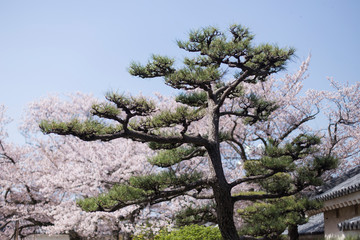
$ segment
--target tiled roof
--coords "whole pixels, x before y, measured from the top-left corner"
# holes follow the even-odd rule
[[[340,176],[332,179],[325,184],[322,188],[320,194],[318,193],[314,198],[319,200],[324,201],[332,199],[339,197],[355,192],[360,191],[360,166],[354,168]]]
[[[351,219],[346,220],[338,224],[338,229],[339,227],[340,231],[349,230],[360,230],[360,216],[358,216]]]
[[[310,217],[308,222],[305,224],[298,226],[298,231],[300,235],[316,234],[320,234],[324,233],[324,217],[323,213],[321,213]]]
[[[360,191],[360,165],[339,176],[332,179],[324,184],[315,195],[310,198],[321,200],[319,201],[326,201],[352,193]],[[299,234],[302,235],[315,234],[320,233],[324,233],[324,217],[322,212],[309,218],[309,222],[305,224],[298,227]],[[338,226],[341,231],[348,230],[360,230],[360,216],[350,219],[344,221],[338,224]]]

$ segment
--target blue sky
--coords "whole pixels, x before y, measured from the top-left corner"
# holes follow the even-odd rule
[[[189,30],[211,25],[224,29],[234,23],[245,25],[255,34],[257,43],[269,42],[283,46],[291,46],[297,49],[296,57],[288,66],[288,72],[294,71],[310,52],[312,57],[306,88],[328,89],[327,76],[334,77],[336,81],[353,83],[359,80],[357,72],[360,68],[358,57],[360,53],[360,0],[305,0],[301,1],[289,0],[227,0],[223,1],[209,0],[184,0],[180,1],[162,0],[135,0],[131,1],[109,0],[61,0],[55,1],[41,0],[15,1],[0,1],[0,81],[1,85],[0,104],[6,104],[9,115],[15,120],[9,127],[10,138],[16,142],[21,142],[21,138],[16,128],[26,104],[52,93],[66,93],[79,91],[93,94],[100,98],[109,90],[129,91],[134,94],[141,92],[147,96],[156,91],[166,94],[172,94],[171,90],[163,84],[161,80],[144,80],[131,77],[126,71],[131,61],[145,62],[152,53],[163,54],[176,57],[179,61],[184,54],[175,44],[176,39],[185,39]]]

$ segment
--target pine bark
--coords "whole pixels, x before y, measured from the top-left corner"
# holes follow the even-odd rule
[[[216,105],[214,102],[209,101],[209,120],[208,124],[209,130],[209,144],[207,147],[208,155],[209,153],[210,167],[212,176],[215,180],[213,183],[212,187],[216,204],[216,210],[218,223],[220,231],[224,240],[238,240],[240,239],[236,229],[233,216],[234,214],[234,202],[231,196],[231,188],[226,179],[223,168],[221,158],[220,148],[219,133],[219,110],[214,110]]]
[[[288,233],[290,240],[298,240],[299,238],[298,228],[297,225],[290,225],[288,228]]]
[[[231,195],[229,191],[222,189],[222,187],[218,186],[214,186],[213,188],[215,199],[215,200],[217,207],[217,216],[219,228],[224,239],[229,240],[238,240],[239,238],[235,225],[233,217],[234,207],[234,205],[231,199]]]
[[[216,204],[216,209],[218,224],[222,235],[225,240],[238,240],[239,238],[235,225],[233,217],[234,211],[234,203],[231,196],[231,189],[224,176],[222,169],[220,155],[217,151],[208,151],[212,163],[213,169],[216,175],[215,176],[216,180],[212,187]]]

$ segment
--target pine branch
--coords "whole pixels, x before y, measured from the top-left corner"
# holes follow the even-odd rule
[[[235,151],[240,155],[242,160],[245,161],[247,160],[247,158],[244,146],[238,141],[234,139],[232,139],[225,142],[230,145],[233,150],[234,148],[234,152]],[[240,150],[234,145],[236,144],[240,149]]]
[[[250,201],[260,200],[269,199],[274,199],[289,196],[295,195],[297,193],[301,191],[302,190],[294,190],[287,193],[279,194],[260,193],[259,194],[255,192],[252,195],[251,192],[248,192],[248,194],[241,194],[234,196],[232,196],[232,198],[234,202],[243,200]]]
[[[187,193],[184,195],[190,196],[196,199],[203,200],[207,199],[209,200],[214,199],[214,195],[200,195],[200,193],[195,193],[189,194],[191,193]]]
[[[182,195],[187,192],[200,187],[204,187],[210,185],[211,180],[206,179],[202,179],[197,181],[191,182],[186,185],[177,187],[179,188],[171,190],[158,191],[158,192],[147,195],[146,194],[141,197],[139,196],[133,200],[122,201],[120,200],[115,200],[115,198],[112,200],[114,204],[104,207],[101,203],[105,200],[102,198],[94,198],[82,200],[77,203],[85,210],[88,211],[100,211],[113,212],[127,206],[134,205],[142,204],[144,203],[153,205],[161,202],[169,200]]]
[[[222,87],[216,90],[214,93],[215,96],[220,96],[216,108],[218,111],[223,104],[225,100],[236,88],[241,82],[245,81],[246,78],[249,77],[249,73],[248,71],[244,71],[238,78],[229,84]]]
[[[152,55],[152,60],[148,62],[146,66],[142,66],[142,65],[138,63],[132,62],[129,68],[129,73],[134,76],[137,76],[143,78],[152,78],[165,76],[174,72],[176,70],[173,68],[174,60],[167,57],[156,55]]]
[[[148,100],[144,97],[140,96],[140,97],[127,96],[124,94],[119,94],[110,92],[105,95],[107,100],[115,104],[118,110],[123,110],[126,114],[130,118],[134,116],[146,116],[150,114],[155,111],[156,106],[154,102]]]
[[[232,188],[240,184],[247,182],[251,182],[253,181],[265,179],[270,177],[277,173],[276,171],[271,171],[271,172],[266,174],[254,176],[244,177],[238,179],[234,181],[229,184],[231,188]]]
[[[193,158],[203,156],[206,152],[206,150],[202,148],[188,147],[179,147],[181,148],[177,148],[168,150],[159,151],[157,155],[147,160],[153,165],[155,165],[161,167],[168,167],[186,160],[189,160]]]
[[[120,138],[126,138],[141,142],[154,142],[162,144],[181,144],[186,143],[193,144],[197,146],[208,146],[208,140],[200,136],[201,135],[195,136],[184,135],[174,136],[164,136],[135,131],[128,129],[124,129],[120,126],[116,127],[103,124],[96,121],[89,121],[82,123],[77,120],[73,120],[72,122],[68,123],[63,123],[43,121],[41,122],[40,127],[43,132],[48,134],[53,133],[60,135],[71,135],[76,136],[81,139],[85,141],[94,141],[98,140],[105,141],[109,141]]]

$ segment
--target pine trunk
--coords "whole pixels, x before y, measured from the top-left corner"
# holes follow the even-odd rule
[[[209,146],[208,144],[207,149],[209,156],[209,163],[212,177],[215,180],[212,186],[213,191],[216,204],[217,219],[220,231],[224,240],[239,240],[239,236],[236,229],[233,216],[234,214],[234,203],[231,196],[231,189],[226,179],[223,168],[220,150],[219,131],[219,110],[214,110],[215,103],[210,101],[209,102],[209,120],[208,124],[209,130]]]
[[[225,240],[238,240],[239,238],[235,225],[233,216],[234,210],[234,205],[231,199],[231,196],[230,191],[228,191],[220,186],[221,185],[217,185],[213,187],[213,189],[216,203],[216,207],[217,217],[219,228],[221,232],[222,236]]]
[[[298,240],[299,238],[298,228],[297,225],[291,225],[288,227],[288,231],[289,239],[292,240]]]
[[[208,149],[208,151],[211,162],[213,173],[215,176],[216,182],[215,180],[212,187],[216,204],[217,221],[223,238],[225,240],[239,240],[233,217],[234,211],[234,203],[231,196],[231,189],[225,178],[224,173],[222,168],[221,159],[219,148],[215,146],[215,149],[212,150]]]

